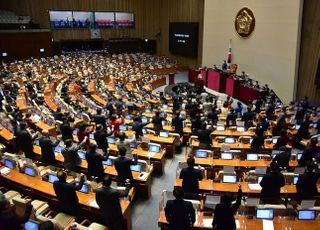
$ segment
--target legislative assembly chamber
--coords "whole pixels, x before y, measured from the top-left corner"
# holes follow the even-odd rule
[[[192,230],[212,229],[219,230],[320,230],[320,1],[316,0],[40,0],[7,0],[0,3],[0,230]]]

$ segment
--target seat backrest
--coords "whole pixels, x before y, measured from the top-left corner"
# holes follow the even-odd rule
[[[261,198],[249,198],[249,196],[246,200],[246,206],[251,207],[257,207],[259,205],[260,199]]]
[[[258,175],[265,175],[267,170],[267,167],[256,167],[255,170],[255,174]]]
[[[231,151],[230,150],[230,146],[223,143],[222,145],[221,143],[221,152]]]
[[[233,166],[223,166],[223,173],[234,173],[235,171],[235,167]]]

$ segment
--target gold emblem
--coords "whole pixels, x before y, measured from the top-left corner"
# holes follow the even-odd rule
[[[253,13],[249,8],[245,7],[246,8],[242,8],[238,13],[235,19],[235,28],[238,34],[242,37],[247,37],[253,32],[255,25],[255,18]]]

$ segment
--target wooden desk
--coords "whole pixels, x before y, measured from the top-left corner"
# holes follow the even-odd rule
[[[38,177],[31,177],[19,172],[16,170],[11,170],[9,174],[5,175],[1,174],[0,176],[5,180],[6,184],[15,188],[23,190],[25,194],[32,196],[38,196],[43,198],[41,199],[48,200],[50,204],[51,202],[58,203],[52,184],[48,182],[44,181]],[[85,215],[97,219],[97,215],[100,216],[101,214],[100,210],[95,200],[95,193],[86,194],[79,192],[77,192],[78,197],[81,208],[81,212],[85,213]],[[132,228],[131,211],[130,202],[127,200],[121,200],[120,202],[127,229],[129,230]],[[1,165],[0,169],[3,168]]]
[[[56,129],[55,125],[52,125],[50,126],[45,123],[41,120],[40,121],[36,123],[37,128],[42,132],[42,131],[46,129],[47,130],[49,131],[49,135],[52,136],[56,137],[57,136]]]
[[[152,143],[153,142],[160,144],[161,144],[162,148],[165,148],[166,150],[166,156],[170,157],[171,159],[174,156],[175,152],[174,137],[169,137],[165,138],[161,137],[151,134],[146,134],[142,137],[149,139]]]
[[[285,230],[289,225],[291,228],[291,230],[319,230],[320,220],[311,221],[307,221],[291,220],[284,218],[276,218],[273,220],[274,228],[276,230]],[[239,221],[240,228],[236,228],[238,229],[259,230],[263,230],[263,225],[262,220],[252,219],[248,219],[247,217],[238,215],[234,218]],[[204,222],[208,223],[212,223],[213,216],[204,216],[202,212],[198,212],[196,217],[196,221],[192,229],[202,230],[203,229],[212,229],[212,226],[204,225]],[[158,226],[163,230],[168,230],[168,223],[165,216],[164,210],[162,210],[159,217],[158,222]]]
[[[3,127],[0,130],[0,135],[1,139],[7,143],[8,144],[13,145],[14,143],[14,135],[7,129]]]

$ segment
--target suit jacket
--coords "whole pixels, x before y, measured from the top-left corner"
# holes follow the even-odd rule
[[[50,165],[55,164],[56,158],[55,160],[54,147],[58,145],[59,141],[58,141],[55,143],[54,143],[47,137],[44,136],[39,139],[39,143],[41,150],[41,160],[42,162]]]
[[[298,199],[302,200],[303,199],[313,199],[317,194],[318,196],[317,184],[318,178],[319,180],[319,175],[318,173],[310,172],[306,172],[306,173],[299,175],[299,177],[296,186]]]
[[[175,116],[172,120],[172,126],[174,126],[175,130],[175,132],[180,134],[181,136],[183,133],[183,119],[181,117],[177,116]]]
[[[26,204],[26,209],[23,215],[22,216],[18,216],[14,214],[10,211],[8,210],[0,211],[0,230],[9,230],[7,229],[14,230],[20,230],[23,228],[20,226],[28,221],[33,208],[34,207],[30,204],[28,204],[27,206]]]
[[[121,207],[119,199],[121,197],[125,197],[128,193],[128,191],[121,191],[114,189],[110,187],[102,187],[96,190],[96,200],[101,210],[102,214],[102,218],[107,226],[110,226],[110,222],[118,220],[123,218],[122,213]]]
[[[291,155],[291,152],[290,151],[286,151],[284,152],[279,153],[274,157],[273,161],[277,163],[279,167],[283,168],[287,168],[289,167],[289,163]]]
[[[94,138],[97,144],[98,148],[105,150],[106,150],[108,146],[107,137],[110,136],[105,130],[99,130],[94,133]]]
[[[108,158],[101,155],[94,151],[88,151],[86,154],[86,158],[88,165],[88,167],[87,172],[88,176],[99,177],[103,177],[104,173],[104,169],[102,161],[106,161]]]
[[[26,130],[22,130],[18,129],[17,131],[16,142],[16,147],[18,151],[21,150],[24,152],[27,158],[31,158],[32,159],[34,154],[33,153],[33,145],[32,138],[28,131]]]
[[[311,147],[307,147],[302,154],[300,159],[299,159],[298,163],[300,167],[304,167],[308,161],[309,162],[312,161],[312,158],[316,158],[318,151],[319,151],[317,147],[313,146],[309,146]]]
[[[74,216],[77,212],[79,201],[77,196],[76,191],[81,189],[83,185],[84,181],[85,180],[81,180],[78,184],[72,184],[65,182],[55,181],[53,184],[54,190],[57,197],[59,201],[63,211]]]
[[[195,221],[195,211],[191,202],[183,200],[184,199],[178,199],[174,200],[168,200],[165,209],[165,214],[166,218],[169,223],[169,229],[172,230],[186,230],[191,229],[191,228]]]
[[[283,175],[279,172],[271,172],[265,175],[264,175],[260,183],[261,188],[262,186],[261,195],[261,199],[270,199],[275,200],[275,201],[280,199],[280,188],[284,186],[285,184],[285,180]]]
[[[143,130],[142,132],[143,127],[148,123],[143,123],[139,121],[134,121],[132,124],[132,130],[135,131],[136,135],[136,138],[140,138],[138,137],[143,136]]]
[[[60,126],[61,136],[62,134],[62,139],[65,140],[69,139],[73,140],[73,128],[69,126],[71,125],[67,124],[61,124]]]
[[[159,116],[153,116],[152,121],[152,122],[154,126],[154,131],[158,132],[162,130],[163,129],[162,122],[163,118]]]
[[[194,194],[199,192],[199,180],[202,180],[202,175],[201,170],[196,169],[188,167],[187,168],[183,168],[180,173],[180,177],[179,178],[183,180],[182,183],[182,187],[185,193],[189,193]]]
[[[100,124],[105,128],[107,128],[106,121],[106,120],[105,116],[101,115],[97,115],[93,117],[95,118],[93,120],[96,124]]]
[[[81,160],[77,152],[81,147],[80,145],[74,145],[70,147],[65,147],[61,152],[64,158],[64,168],[69,170],[72,171],[76,171],[77,167],[81,162]]]
[[[120,156],[121,157],[116,158],[114,163],[118,174],[118,180],[122,181],[120,182],[125,182],[126,179],[130,179],[131,182],[133,182],[133,178],[132,173],[130,167],[132,165],[138,164],[137,163],[137,159],[134,160],[136,161],[133,161],[130,159],[129,158]]]

